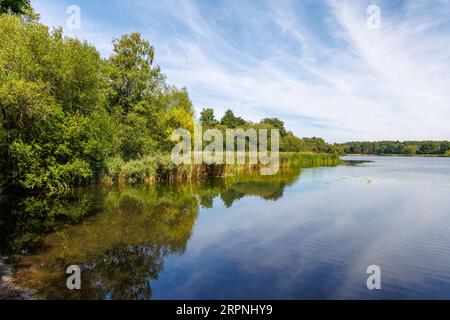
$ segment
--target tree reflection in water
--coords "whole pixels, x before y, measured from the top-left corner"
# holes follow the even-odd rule
[[[20,285],[36,289],[42,298],[57,299],[150,299],[152,295],[151,283],[156,280],[163,269],[166,258],[171,255],[182,255],[185,251],[201,207],[212,208],[216,198],[220,198],[228,209],[237,200],[247,196],[258,196],[269,201],[282,198],[285,187],[294,183],[300,175],[300,169],[292,168],[288,171],[282,171],[276,176],[265,177],[257,175],[214,180],[207,183],[126,188],[88,187],[61,195],[36,196],[18,199],[4,198],[7,209],[0,217],[0,249],[4,255],[30,249],[29,254],[16,259],[16,278]],[[69,291],[66,287],[66,267],[73,264],[82,266],[82,291]]]

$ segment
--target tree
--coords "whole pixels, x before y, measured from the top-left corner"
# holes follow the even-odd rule
[[[167,152],[172,151],[174,144],[170,139],[173,132],[178,129],[185,129],[189,131],[193,134],[194,130],[194,109],[187,90],[184,88],[180,90],[176,88],[172,88],[166,93],[168,104],[167,112],[165,112],[161,115],[160,120],[162,126],[161,129],[162,140],[160,146],[162,151]]]
[[[215,117],[214,112],[214,110],[210,108],[205,108],[207,109],[203,109],[200,114],[200,121],[204,127],[208,128],[212,128],[216,126],[218,123],[218,122]]]
[[[144,98],[146,94],[149,94],[155,91],[163,81],[158,67],[152,68],[154,57],[154,49],[148,41],[142,39],[139,33],[131,33],[113,41],[114,53],[109,60],[110,64],[110,77],[112,90],[110,97],[112,105],[117,105],[122,107],[124,113],[128,113],[133,107]]]
[[[450,150],[450,142],[446,141],[445,142],[441,142],[440,145],[440,153],[443,154],[447,154]]]
[[[9,14],[18,16],[25,21],[29,22],[38,21],[40,17],[33,9],[30,3],[30,0],[0,0],[0,14]]]
[[[229,128],[236,128],[240,126],[242,126],[246,124],[246,121],[244,120],[240,117],[236,117],[233,112],[234,111],[228,110],[227,110],[221,120],[221,124]]]
[[[419,154],[439,154],[440,152],[440,147],[438,143],[431,141],[425,141],[420,147],[417,152]]]
[[[73,39],[63,37],[61,29],[57,29],[54,33],[49,47],[48,58],[48,64],[45,76],[50,83],[50,87],[54,96],[61,104],[66,112],[71,113],[80,113],[85,115],[90,113],[101,104],[105,104],[106,100],[105,92],[105,88],[107,84],[107,78],[104,72],[105,65],[100,56],[99,52],[90,44]]]
[[[16,14],[20,15],[28,13],[31,8],[30,0],[0,0],[0,14]]]
[[[166,84],[165,77],[158,66],[152,66],[155,54],[153,48],[148,41],[142,39],[139,33],[133,33],[114,40],[114,53],[109,60],[109,78],[110,82],[109,107],[110,112],[119,124],[120,148],[121,155],[125,160],[138,159],[155,152],[161,152],[170,150],[173,143],[169,140],[173,131],[179,128],[193,130],[193,122],[194,110],[186,88],[178,89]]]
[[[88,146],[92,143],[86,129],[94,124],[90,119],[93,113],[102,107],[100,82],[101,60],[97,51],[90,46],[73,39],[62,38],[60,30],[49,32],[48,28],[34,21],[27,21],[13,15],[1,15],[0,20],[0,91],[0,118],[2,130],[5,135],[2,139],[0,151],[3,160],[0,165],[1,179],[0,183],[11,189],[59,188],[80,183],[91,178],[94,167],[90,160],[95,158],[85,150],[96,151]]]
[[[293,135],[292,132],[288,132],[285,136],[282,136],[280,144],[280,151],[285,152],[302,152],[307,151],[307,147],[305,142],[301,139]]]
[[[280,134],[282,137],[286,135],[287,133],[285,127],[285,125],[283,121],[277,118],[266,118],[262,120],[261,121],[262,124],[267,124],[279,130]]]
[[[412,155],[417,153],[418,147],[417,145],[411,144],[407,144],[402,147],[402,152],[403,154]]]
[[[308,151],[318,153],[329,153],[334,152],[334,151],[333,147],[325,142],[322,138],[313,137],[311,138],[304,138],[303,140],[306,144]]]
[[[140,158],[157,150],[166,140],[166,135],[163,123],[163,119],[170,109],[175,106],[187,109],[191,108],[185,97],[183,90],[177,91],[167,86],[164,77],[161,73],[159,67],[153,65],[155,53],[153,47],[137,33],[132,33],[113,40],[114,52],[108,62],[109,72],[109,110],[118,123],[119,145],[119,151],[122,157],[127,160]]]

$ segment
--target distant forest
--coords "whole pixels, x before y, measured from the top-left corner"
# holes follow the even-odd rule
[[[343,153],[352,154],[363,154],[386,155],[433,155],[450,156],[450,141],[406,141],[402,142],[398,141],[381,141],[379,142],[350,142],[336,145]]]

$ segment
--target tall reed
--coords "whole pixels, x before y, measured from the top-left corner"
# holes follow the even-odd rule
[[[154,156],[149,156],[139,160],[134,160],[126,162],[120,158],[112,158],[107,161],[107,169],[102,179],[102,183],[109,184],[129,185],[140,184],[169,183],[194,182],[200,182],[210,178],[245,175],[255,173],[261,169],[263,165],[259,164],[250,164],[247,160],[246,164],[187,164],[175,165],[171,160],[170,155],[158,155]],[[339,156],[335,154],[280,153],[280,169],[288,169],[291,167],[300,167],[302,168],[324,166],[337,166],[340,162]]]

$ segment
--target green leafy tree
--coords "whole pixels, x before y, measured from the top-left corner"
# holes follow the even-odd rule
[[[145,95],[155,91],[162,82],[160,71],[158,67],[152,68],[155,53],[154,49],[149,42],[142,39],[139,33],[133,33],[122,37],[113,41],[114,49],[114,53],[109,60],[110,66],[111,93],[110,97],[112,105],[117,105],[121,107],[124,113],[128,113],[134,106],[145,98]]]
[[[309,151],[319,153],[324,153],[333,152],[332,147],[328,144],[321,138],[314,137],[312,138],[305,138],[303,139],[307,146],[308,150]]]
[[[450,142],[446,141],[440,143],[440,153],[443,154],[447,154],[450,150]]]
[[[288,132],[285,136],[282,136],[280,143],[280,151],[285,152],[303,152],[308,151],[306,143],[301,139],[292,134],[292,132]]]
[[[123,158],[127,160],[140,158],[151,153],[167,150],[171,145],[170,138],[172,131],[180,127],[188,129],[193,127],[193,108],[186,89],[179,89],[166,85],[165,78],[158,66],[153,66],[153,62],[155,53],[153,47],[137,33],[133,33],[114,40],[114,53],[109,60],[109,77],[110,81],[109,98],[111,112],[119,124],[121,140],[120,145],[120,151]]]
[[[203,109],[200,114],[200,121],[204,127],[211,128],[215,127],[218,123],[218,122],[215,117],[214,112],[214,110],[210,108],[205,108],[207,109]]]
[[[277,118],[266,118],[262,120],[261,121],[262,124],[267,124],[279,130],[282,137],[286,135],[287,133],[285,127],[285,125],[283,121]]]
[[[402,153],[405,154],[416,154],[419,147],[416,145],[412,144],[410,145],[406,145],[402,146]]]
[[[227,110],[221,120],[221,124],[229,128],[236,128],[242,126],[246,124],[246,121],[244,120],[240,117],[236,117],[233,112],[232,110]]]
[[[24,14],[28,13],[31,8],[30,0],[0,0],[0,12],[1,14],[5,13],[10,14]]]
[[[417,152],[420,154],[436,154],[440,153],[440,147],[438,143],[431,141],[426,141],[420,146]]]
[[[86,132],[92,114],[102,107],[102,90],[99,86],[101,75],[101,60],[99,54],[92,47],[77,40],[63,38],[60,31],[49,32],[48,28],[34,21],[26,21],[12,15],[2,15],[0,19],[0,40],[2,44],[0,51],[0,114],[3,130],[5,134],[0,150],[2,158],[7,160],[1,162],[2,183],[6,188],[18,189],[60,188],[81,183],[92,177],[93,166],[85,150],[91,142]]]

